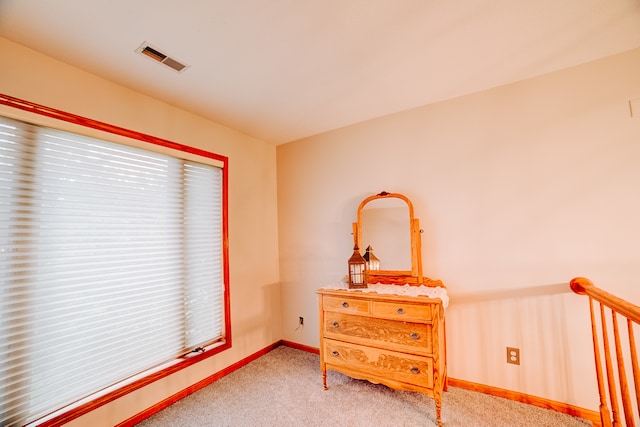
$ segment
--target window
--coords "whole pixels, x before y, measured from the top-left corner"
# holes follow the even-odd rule
[[[164,364],[190,360],[185,354],[197,355],[228,341],[226,265],[224,167],[56,130],[0,117],[0,425],[23,425],[112,385]]]

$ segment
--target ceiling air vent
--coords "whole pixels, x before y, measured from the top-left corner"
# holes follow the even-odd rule
[[[146,56],[158,62],[163,64],[177,72],[182,72],[190,66],[186,65],[162,52],[148,43],[145,42],[136,49],[136,52]]]

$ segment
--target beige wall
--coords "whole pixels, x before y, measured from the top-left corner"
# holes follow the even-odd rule
[[[72,425],[111,426],[251,354],[281,339],[280,304],[278,266],[275,146],[260,141],[109,82],[0,38],[0,51],[4,60],[0,72],[0,92],[59,109],[218,153],[229,158],[229,201],[230,285],[233,348],[111,403],[71,423]]]
[[[404,193],[412,200],[423,230],[423,256],[426,276],[444,280],[452,299],[447,315],[449,377],[500,387],[597,410],[597,395],[588,323],[588,299],[568,293],[568,280],[583,275],[609,291],[637,303],[640,299],[640,159],[640,118],[630,118],[629,100],[640,98],[640,49],[584,65],[467,96],[376,119],[281,146],[277,148],[280,269],[284,339],[319,346],[315,289],[340,279],[346,272],[346,262],[352,251],[351,225],[361,199],[383,190]],[[521,348],[521,366],[505,364],[507,345]],[[305,316],[305,329],[295,330],[298,316]]]

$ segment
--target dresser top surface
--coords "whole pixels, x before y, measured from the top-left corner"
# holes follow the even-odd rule
[[[445,309],[448,304],[448,297],[446,288],[442,287],[435,287],[400,285],[384,285],[380,284],[372,285],[370,284],[368,288],[360,289],[350,289],[341,287],[341,285],[332,285],[321,288],[317,290],[317,294],[354,298],[395,301],[408,301],[413,300],[417,302],[428,303],[442,303]]]

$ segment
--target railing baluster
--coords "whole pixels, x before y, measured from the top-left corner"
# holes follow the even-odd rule
[[[633,414],[633,410],[629,396],[629,391],[621,344],[620,343],[619,329],[615,310],[611,310],[613,327],[615,347],[619,382],[623,408],[627,427],[635,427],[635,424]]]
[[[600,398],[600,410],[602,426],[605,427],[611,427],[611,415],[607,404],[606,391],[604,383],[600,348],[598,341],[598,336],[593,305],[593,301],[591,297],[589,297],[589,301],[591,320],[592,332],[595,360],[597,380],[598,387]]]
[[[634,335],[633,326],[633,322],[629,319],[627,319],[628,333],[632,367],[634,382],[634,386],[636,397],[637,405],[636,409],[640,412],[640,371],[638,365],[638,361],[636,345]]]
[[[611,408],[613,420],[613,427],[618,427],[620,424],[619,407],[617,397],[617,393],[611,358],[611,354],[608,335],[607,324],[603,304],[599,302],[604,351],[607,378],[607,382],[611,404]]]

